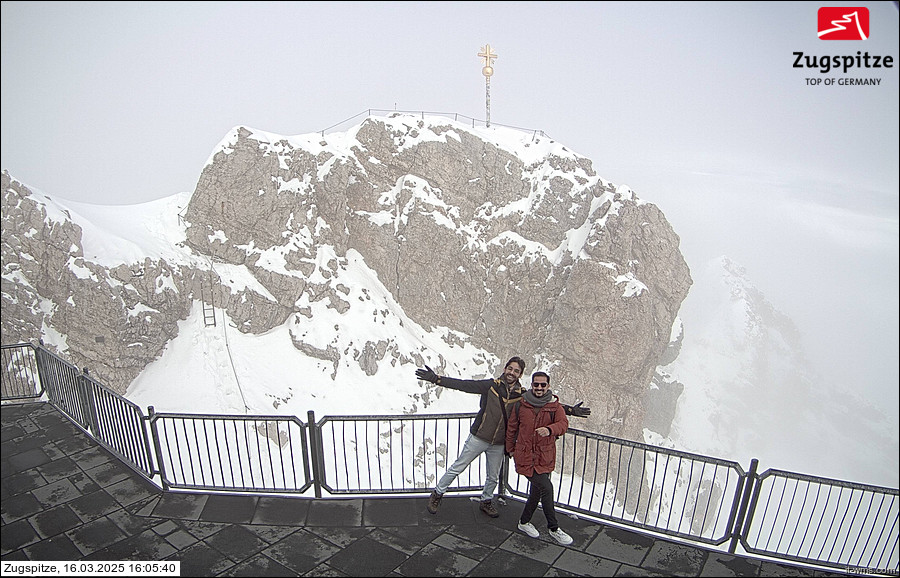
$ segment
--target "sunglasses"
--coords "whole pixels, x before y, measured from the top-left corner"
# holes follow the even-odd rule
[[[549,387],[549,383],[532,382],[532,387],[539,388],[545,388]]]

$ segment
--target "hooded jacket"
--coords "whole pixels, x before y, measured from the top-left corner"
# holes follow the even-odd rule
[[[518,381],[509,388],[503,379],[465,380],[439,376],[437,385],[464,392],[476,394],[480,394],[480,408],[470,429],[471,434],[493,445],[504,445],[506,437],[507,417],[509,413],[509,408],[522,397],[524,390]]]
[[[524,398],[519,401],[520,407],[512,409],[509,415],[505,446],[506,452],[512,455],[515,461],[516,472],[529,478],[536,474],[549,473],[554,470],[556,458],[556,439],[568,430],[568,420],[566,414],[556,395],[553,395],[553,399],[540,408],[531,405]],[[549,427],[550,435],[546,437],[540,436],[534,431],[541,427]]]

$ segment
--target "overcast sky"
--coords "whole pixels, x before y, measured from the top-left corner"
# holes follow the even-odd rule
[[[692,269],[723,253],[747,268],[747,277],[802,328],[811,359],[831,381],[896,404],[898,385],[898,126],[898,10],[893,2],[853,3],[870,9],[870,38],[865,41],[824,41],[817,38],[817,10],[847,2],[592,3],[588,2],[288,2],[2,2],[2,168],[26,184],[65,199],[100,204],[133,204],[193,190],[209,154],[233,126],[244,125],[284,136],[343,129],[363,120],[366,109],[446,112],[485,120],[485,79],[477,53],[488,43],[497,55],[491,80],[491,122],[540,131],[590,159],[600,175],[659,205],[682,239],[682,249]],[[795,51],[811,56],[853,56],[858,52],[894,59],[894,67],[823,72],[793,67]],[[876,86],[838,85],[846,78],[879,79]]]

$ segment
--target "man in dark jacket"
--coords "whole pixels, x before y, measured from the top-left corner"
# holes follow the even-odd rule
[[[512,357],[506,364],[502,375],[497,379],[467,380],[455,379],[435,374],[430,367],[415,370],[417,378],[448,388],[480,395],[480,408],[470,429],[470,433],[458,458],[447,470],[430,496],[427,508],[432,515],[437,512],[443,495],[455,479],[483,452],[486,456],[486,479],[482,491],[480,509],[490,517],[498,517],[499,513],[493,505],[493,494],[498,482],[504,455],[507,421],[510,407],[523,396],[524,390],[519,381],[525,369],[525,362],[519,357]],[[583,402],[573,406],[562,405],[566,414],[581,417],[590,416],[590,409],[581,406]]]

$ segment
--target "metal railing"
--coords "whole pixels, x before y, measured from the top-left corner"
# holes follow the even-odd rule
[[[322,418],[315,426],[318,443],[321,485],[330,493],[421,493],[431,490],[459,453],[468,435],[472,419],[476,413],[389,416],[334,416]],[[452,489],[459,491],[480,490],[483,484],[486,464],[483,455],[455,480]]]
[[[898,569],[898,490],[812,476],[779,470],[770,469],[759,476],[741,535],[741,544],[747,552],[800,562],[850,569],[892,569],[895,575]]]
[[[0,383],[0,395],[4,401],[27,400],[42,396],[43,390],[40,380],[35,351],[37,350],[29,345],[0,345],[0,362],[3,368],[2,379]]]
[[[46,398],[55,407],[117,457],[137,471],[151,479],[156,472],[152,462],[150,444],[146,423],[147,419],[137,405],[116,394],[83,372],[43,347],[29,344],[2,345],[2,383],[3,401]],[[15,394],[7,398],[7,391]]]
[[[616,438],[570,428],[558,442],[557,467],[558,479],[554,481],[556,503],[562,507],[598,518],[681,538],[713,545],[721,544],[731,539],[742,490],[748,477],[738,463]],[[512,494],[525,498],[528,494],[528,481],[519,475],[507,484]]]
[[[201,415],[195,414],[157,413],[150,407],[150,420],[160,477],[164,488],[253,492],[303,493],[312,485],[306,427],[297,417],[288,416]]]
[[[357,120],[361,118],[367,118],[376,115],[386,116],[403,115],[416,115],[423,119],[426,116],[440,116],[453,119],[458,122],[465,122],[473,127],[480,126],[497,126],[516,130],[527,133],[531,133],[534,140],[538,136],[550,138],[543,130],[520,127],[493,122],[489,122],[483,119],[477,119],[460,113],[408,110],[386,109],[377,109],[369,108],[318,131],[324,137],[326,132],[344,126],[349,126],[349,123]]]
[[[156,413],[151,406],[146,417],[139,408],[41,346],[29,344],[2,345],[2,402],[44,398],[125,463],[165,489],[217,490],[238,492],[303,494],[313,488],[313,494],[400,494],[429,492],[462,450],[474,414],[329,416],[317,421],[311,411],[305,424],[294,416],[243,416]],[[738,543],[750,554],[863,573],[898,574],[898,490],[775,470],[758,475],[756,459],[745,472],[738,463],[573,429],[560,439],[554,482],[558,506],[598,519],[715,547],[729,541],[728,551],[735,552]],[[486,473],[483,455],[455,480],[451,491],[480,491]],[[507,463],[501,473],[500,492],[527,497],[527,479],[509,475]]]

